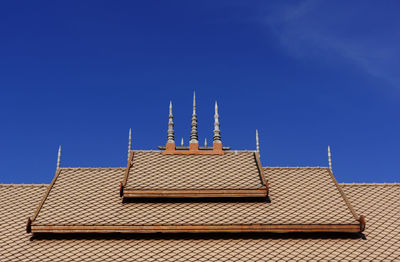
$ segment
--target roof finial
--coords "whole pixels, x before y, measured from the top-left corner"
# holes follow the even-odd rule
[[[131,132],[131,127],[129,130],[128,148],[128,160],[129,162],[129,157],[131,149],[131,137],[132,133]]]
[[[214,131],[213,142],[216,143],[221,143],[221,136],[219,120],[218,107],[217,100],[215,103],[215,107],[214,124]]]
[[[207,138],[205,138],[204,145],[205,148],[207,148]]]
[[[174,131],[173,127],[174,127],[173,121],[172,106],[172,101],[170,101],[169,108],[169,115],[168,130],[167,143],[175,143],[174,138]]]
[[[259,152],[259,140],[258,131],[256,128],[256,150],[258,154]]]
[[[57,165],[57,169],[61,168],[60,167],[61,157],[61,146],[60,144],[58,151]]]
[[[183,148],[184,144],[184,141],[182,136],[181,141],[181,145]]]
[[[328,158],[329,168],[332,172],[332,167],[331,154],[330,147],[328,144]]]
[[[190,143],[198,143],[198,139],[197,124],[196,106],[195,96],[195,92],[194,91],[193,100],[193,112],[192,117],[191,128]]]

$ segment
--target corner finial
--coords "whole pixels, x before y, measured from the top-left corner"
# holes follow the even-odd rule
[[[128,162],[129,160],[129,156],[131,149],[131,142],[132,142],[131,138],[132,132],[131,131],[131,127],[129,130],[128,148]]]
[[[184,141],[182,136],[181,141],[181,145],[183,148],[184,144]]]
[[[169,108],[169,115],[168,130],[167,143],[175,143],[174,138],[174,131],[173,127],[174,127],[173,121],[172,106],[172,101],[170,101]]]
[[[329,168],[332,172],[332,166],[331,155],[330,146],[328,146],[328,158]]]
[[[258,154],[260,150],[259,149],[259,140],[258,131],[256,128],[256,150]]]
[[[215,107],[214,124],[214,131],[213,142],[216,143],[221,143],[221,136],[219,120],[218,107],[217,100],[215,103]]]
[[[190,143],[198,143],[198,138],[197,123],[196,106],[195,93],[194,91],[193,98],[193,112],[192,117],[191,128]]]
[[[205,148],[207,148],[207,138],[205,138],[204,145]]]
[[[60,167],[61,157],[61,146],[60,144],[58,151],[57,165],[57,169],[61,168]]]

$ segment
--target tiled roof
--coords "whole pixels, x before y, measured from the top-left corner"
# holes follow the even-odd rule
[[[133,164],[129,171],[126,188],[140,190],[160,190],[181,189],[185,190],[192,189],[259,189],[265,188],[261,181],[259,172],[253,151],[246,151],[226,152],[222,155],[165,155],[158,151],[134,151],[133,160]]]
[[[400,184],[372,185],[342,184],[343,189],[354,207],[356,212],[360,214],[368,214],[365,234],[366,240],[359,238],[334,238],[325,237],[307,238],[263,237],[263,234],[253,237],[232,236],[210,237],[202,235],[194,235],[183,237],[174,237],[147,235],[132,236],[123,238],[121,235],[84,237],[79,238],[75,235],[55,238],[29,240],[32,235],[25,232],[26,218],[31,215],[46,190],[45,186],[0,185],[0,261],[177,261],[238,261],[309,260],[316,261],[320,260],[353,261],[369,260],[380,261],[396,261],[400,260],[400,190]],[[102,170],[96,170],[95,174],[100,175]],[[115,170],[111,173],[117,173],[122,171]],[[72,176],[74,172],[68,172]],[[289,174],[284,177],[290,178]]]
[[[264,224],[270,225],[305,224],[333,224],[337,225],[344,224],[358,225],[357,216],[352,213],[337,187],[334,180],[331,176],[328,168],[265,168],[265,173],[271,185],[270,199],[271,203],[255,201],[240,201],[234,202],[226,200],[214,201],[142,202],[122,203],[119,193],[118,184],[124,174],[124,168],[62,168],[36,219],[32,222],[32,226],[51,226],[55,225],[70,226],[96,226],[159,225],[241,225]]]

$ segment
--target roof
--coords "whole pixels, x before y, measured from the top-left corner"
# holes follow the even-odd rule
[[[122,203],[118,190],[118,184],[124,175],[124,168],[64,168],[60,169],[45,198],[42,205],[32,220],[32,232],[55,232],[70,231],[79,232],[93,230],[97,232],[151,232],[146,230],[152,230],[156,232],[169,232],[168,230],[175,229],[187,232],[206,226],[208,230],[226,228],[238,231],[272,231],[271,225],[284,232],[288,228],[311,225],[322,228],[318,231],[360,231],[360,224],[357,216],[344,196],[328,168],[272,168],[264,168],[265,174],[271,185],[270,202],[262,201],[231,201],[227,200],[211,201],[135,201],[127,203]],[[327,229],[326,225],[335,225],[334,229]],[[263,230],[258,228],[263,225]]]
[[[78,237],[74,235],[66,235],[55,238],[47,238],[30,240],[31,234],[25,233],[25,219],[30,216],[45,192],[47,187],[40,185],[0,185],[0,261],[80,261],[84,260],[97,261],[160,261],[220,261],[305,260],[362,260],[391,261],[400,260],[400,194],[400,184],[340,184],[357,213],[368,214],[365,234],[366,240],[359,238],[333,237],[329,238],[318,236],[310,238],[296,237],[292,238],[264,236],[264,234],[253,237],[238,236],[224,237],[220,235],[212,237],[205,235],[192,235],[184,237],[169,237],[165,235],[113,236],[94,236]]]
[[[165,151],[150,151],[136,150],[131,152],[131,165],[128,164],[127,171],[123,183],[124,188],[123,193],[124,197],[143,196],[151,197],[152,194],[158,197],[169,196],[185,197],[189,196],[196,197],[200,194],[213,197],[222,196],[237,196],[267,196],[267,190],[266,183],[255,151],[237,151],[231,152],[227,151],[222,154],[163,154]],[[181,151],[187,153],[191,151]]]

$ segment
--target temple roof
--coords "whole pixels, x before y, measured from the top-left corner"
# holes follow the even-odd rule
[[[31,216],[46,191],[47,185],[0,185],[0,201],[1,205],[0,220],[0,261],[111,261],[225,261],[296,260],[346,260],[359,261],[363,260],[388,261],[400,260],[400,189],[400,184],[341,184],[340,186],[348,197],[350,202],[354,207],[356,213],[369,214],[365,232],[365,239],[350,237],[343,235],[314,234],[310,235],[269,235],[264,233],[255,235],[213,235],[193,234],[184,236],[170,235],[81,235],[71,234],[55,236],[46,236],[35,238],[30,242],[31,234],[25,233],[25,221],[27,216]],[[104,177],[107,173],[113,176],[123,176],[123,169],[117,169],[73,170],[65,170],[68,176],[75,177],[74,173],[87,174],[91,173],[97,177]],[[315,169],[301,169],[294,169],[292,174],[306,172],[306,170],[315,172]],[[276,199],[280,198],[276,191],[272,189],[271,198]],[[278,172],[285,173],[290,169],[282,169]],[[316,177],[311,172],[308,177]],[[71,194],[69,200],[75,199]],[[272,175],[272,183],[276,184]],[[89,202],[88,207],[94,204]],[[96,185],[93,183],[86,186]]]
[[[271,201],[261,200],[248,200],[233,201],[229,199],[209,200],[175,200],[159,201],[137,200],[126,203],[121,201],[118,190],[118,183],[123,179],[125,170],[121,168],[61,168],[34,216],[32,220],[32,232],[116,232],[168,232],[172,229],[182,232],[190,232],[198,229],[216,231],[255,231],[284,232],[302,229],[306,231],[323,231],[360,232],[360,226],[359,217],[354,211],[328,169],[318,167],[292,168],[268,167],[263,170],[271,186],[270,197]]]

